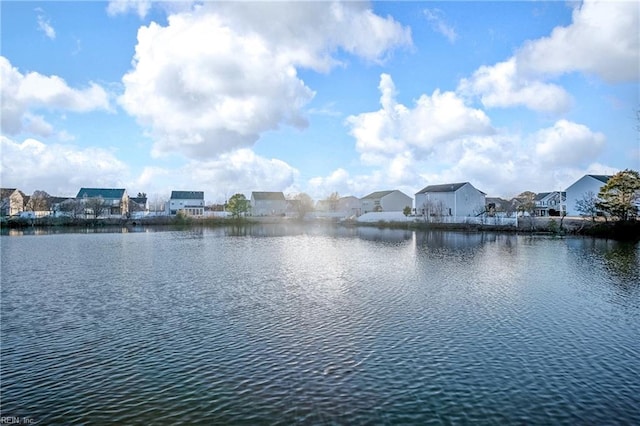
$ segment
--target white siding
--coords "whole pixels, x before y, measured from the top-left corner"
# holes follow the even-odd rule
[[[396,190],[385,196],[381,198],[380,203],[383,212],[390,212],[397,211],[402,212],[405,207],[407,206],[411,207],[413,203],[413,199],[400,191]]]
[[[605,185],[603,182],[589,175],[585,175],[580,179],[566,189],[566,194],[567,216],[579,216],[580,214],[576,208],[576,202],[584,197],[588,192],[592,192],[597,197],[601,187]]]

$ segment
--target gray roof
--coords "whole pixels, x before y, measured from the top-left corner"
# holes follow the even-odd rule
[[[268,200],[285,201],[284,193],[280,192],[258,192],[254,191],[253,193],[252,191],[252,198],[255,200]]]
[[[605,175],[591,175],[591,174],[587,176],[589,176],[598,180],[604,183],[608,183],[606,182],[613,176]]]
[[[134,202],[138,204],[146,204],[147,200],[147,197],[129,197],[129,200]]]
[[[464,182],[462,183],[443,184],[437,185],[430,185],[424,188],[416,194],[439,192],[455,192],[469,182]]]
[[[172,191],[170,199],[191,199],[204,200],[204,192],[202,191]]]
[[[386,191],[380,191],[374,192],[366,196],[361,198],[361,200],[368,199],[379,199],[395,191],[391,190],[388,190]]]
[[[125,193],[125,189],[107,188],[81,188],[76,197],[77,198],[82,198],[86,197],[88,198],[101,197],[107,199],[122,199]]]

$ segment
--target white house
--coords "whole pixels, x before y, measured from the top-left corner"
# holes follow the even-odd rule
[[[171,196],[167,204],[168,214],[175,215],[179,212],[191,216],[200,216],[204,215],[205,202],[204,201],[204,191],[172,191]]]
[[[346,196],[342,197],[338,200],[337,207],[338,211],[344,212],[345,216],[348,217],[353,216],[357,216],[361,214],[361,200],[354,196]]]
[[[27,204],[28,198],[23,192],[15,188],[0,188],[0,216],[11,216],[18,215],[24,211],[25,211],[25,205]]]
[[[553,216],[561,216],[565,207],[566,193],[559,191],[548,192],[538,193],[534,199],[535,205],[535,215],[540,217]]]
[[[443,216],[464,217],[475,216],[485,211],[486,201],[485,203],[486,194],[472,186],[468,181],[463,183],[458,183],[435,185],[428,186],[415,194],[416,206],[416,213],[420,215],[433,216]]]
[[[567,216],[578,216],[581,214],[577,209],[576,203],[591,194],[595,197],[597,197],[601,187],[612,177],[607,175],[585,175],[566,189],[566,210]]]
[[[256,192],[252,192],[250,201],[251,207],[251,214],[254,216],[284,216],[286,213],[289,205],[282,192]]]
[[[377,212],[383,212],[402,211],[407,206],[411,207],[413,203],[413,199],[405,194],[398,190],[390,190],[386,191],[380,191],[374,192],[360,199],[362,213]]]

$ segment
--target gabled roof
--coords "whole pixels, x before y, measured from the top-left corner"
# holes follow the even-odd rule
[[[255,200],[268,200],[281,201],[285,201],[284,193],[280,192],[254,192],[256,191],[252,192],[252,198]]]
[[[416,194],[439,192],[455,192],[469,182],[464,182],[462,183],[441,184],[439,185],[430,185],[426,187],[417,193]]]
[[[590,175],[586,175],[601,181],[603,183],[607,183],[607,181],[613,176],[605,175],[594,175],[588,174]]]
[[[551,192],[541,192],[543,193],[539,193],[534,197],[534,201],[540,201],[542,200],[551,194]]]
[[[388,190],[386,191],[380,191],[374,192],[366,196],[361,198],[361,200],[370,199],[379,199],[395,191],[393,190]]]
[[[126,189],[116,188],[81,188],[76,197],[77,198],[88,198],[101,197],[105,199],[122,199],[125,193]]]
[[[141,204],[142,205],[146,204],[147,200],[147,197],[129,197],[129,200],[137,204]]]
[[[16,190],[16,188],[0,188],[0,197],[4,199],[10,197]]]
[[[204,192],[202,191],[172,191],[170,199],[191,199],[204,200]]]

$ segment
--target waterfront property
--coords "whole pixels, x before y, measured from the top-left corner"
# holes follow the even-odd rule
[[[122,217],[127,215],[129,211],[129,198],[126,189],[120,188],[81,188],[75,198],[84,204],[86,215],[92,215],[95,217]]]
[[[0,188],[0,216],[15,216],[25,211],[25,207],[28,201],[29,197],[17,188]]]
[[[586,197],[597,197],[601,189],[612,176],[606,175],[589,175],[584,176],[571,185],[566,190],[566,212],[568,216],[578,216],[581,214],[576,203]]]
[[[553,191],[551,192],[546,192],[538,193],[534,199],[535,207],[534,215],[539,217],[556,216],[561,216],[565,213],[566,203],[566,192],[562,191]]]
[[[171,215],[175,215],[179,213],[190,216],[203,216],[205,207],[204,196],[204,191],[172,191],[171,196],[167,204],[167,212]]]
[[[360,199],[361,205],[361,210],[363,214],[373,212],[402,212],[404,208],[408,206],[411,207],[413,203],[413,199],[399,190],[386,190],[371,193]]]
[[[426,217],[441,217],[445,216],[462,217],[475,217],[485,212],[486,201],[485,200],[486,194],[474,187],[468,182],[458,183],[434,185],[430,185],[415,194],[416,204],[416,213]]]
[[[282,192],[252,191],[250,201],[251,209],[251,214],[254,216],[284,216],[291,204],[287,202]]]

